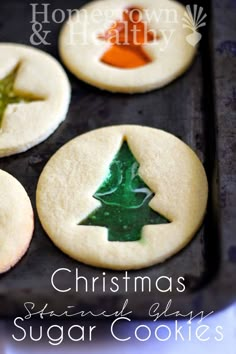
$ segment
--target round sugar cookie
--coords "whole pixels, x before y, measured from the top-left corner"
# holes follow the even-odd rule
[[[121,125],[94,130],[75,138],[57,151],[47,164],[40,177],[37,188],[37,209],[43,228],[57,247],[74,259],[93,266],[119,270],[137,269],[147,267],[162,262],[182,249],[192,238],[199,228],[203,220],[207,204],[208,186],[205,171],[199,159],[188,146],[173,135],[157,129],[132,125]]]
[[[63,25],[59,40],[59,49],[62,60],[71,72],[80,79],[99,88],[114,92],[133,93],[140,93],[163,87],[171,82],[185,72],[192,62],[196,52],[197,32],[184,26],[183,18],[187,15],[185,7],[178,2],[170,0],[102,0],[100,1],[93,1],[83,7],[70,17],[68,21]],[[191,34],[191,41],[187,39]]]
[[[25,151],[48,138],[65,118],[67,112],[70,99],[70,85],[67,77],[61,65],[51,56],[37,49],[28,46],[10,43],[0,43],[0,145],[0,157],[7,156]]]
[[[23,186],[12,176],[4,171],[0,170],[0,274],[6,272],[20,260],[28,249],[32,236],[34,228],[34,222],[33,211],[30,200]]]

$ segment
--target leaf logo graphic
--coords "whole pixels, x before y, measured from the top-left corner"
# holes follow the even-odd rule
[[[192,9],[190,5],[186,5],[186,10],[182,19],[183,23],[183,28],[187,28],[191,30],[193,32],[187,36],[186,39],[189,44],[194,47],[195,46],[199,43],[202,37],[201,33],[198,32],[198,29],[202,27],[206,26],[206,22],[204,20],[206,19],[207,15],[204,11],[203,7],[199,7],[195,4]]]

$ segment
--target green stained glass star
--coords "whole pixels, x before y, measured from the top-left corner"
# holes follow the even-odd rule
[[[38,98],[33,98],[28,96],[24,94],[18,95],[14,90],[14,83],[20,66],[18,64],[13,70],[13,71],[9,73],[6,77],[0,80],[0,129],[2,124],[5,111],[7,108],[9,104],[25,103],[29,103],[33,101],[38,101],[42,99]]]

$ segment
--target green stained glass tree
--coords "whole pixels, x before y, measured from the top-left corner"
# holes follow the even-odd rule
[[[93,197],[101,202],[101,206],[91,213],[80,225],[100,226],[108,228],[109,232],[108,241],[136,241],[141,239],[142,229],[144,225],[159,224],[165,224],[170,222],[167,219],[156,212],[149,207],[149,201],[153,198],[154,194],[144,182],[138,174],[139,165],[129,148],[127,142],[124,142],[110,165],[109,172],[103,183],[96,192]]]

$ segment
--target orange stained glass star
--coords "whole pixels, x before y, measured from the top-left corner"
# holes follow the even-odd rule
[[[154,31],[148,30],[146,23],[142,19],[142,9],[134,7],[129,7],[123,11],[123,19],[115,22],[105,33],[98,36],[99,39],[109,41],[111,45],[107,51],[103,55],[100,59],[101,62],[114,67],[125,69],[137,68],[148,64],[152,62],[151,57],[146,52],[142,45],[160,38],[160,35],[155,35]]]

